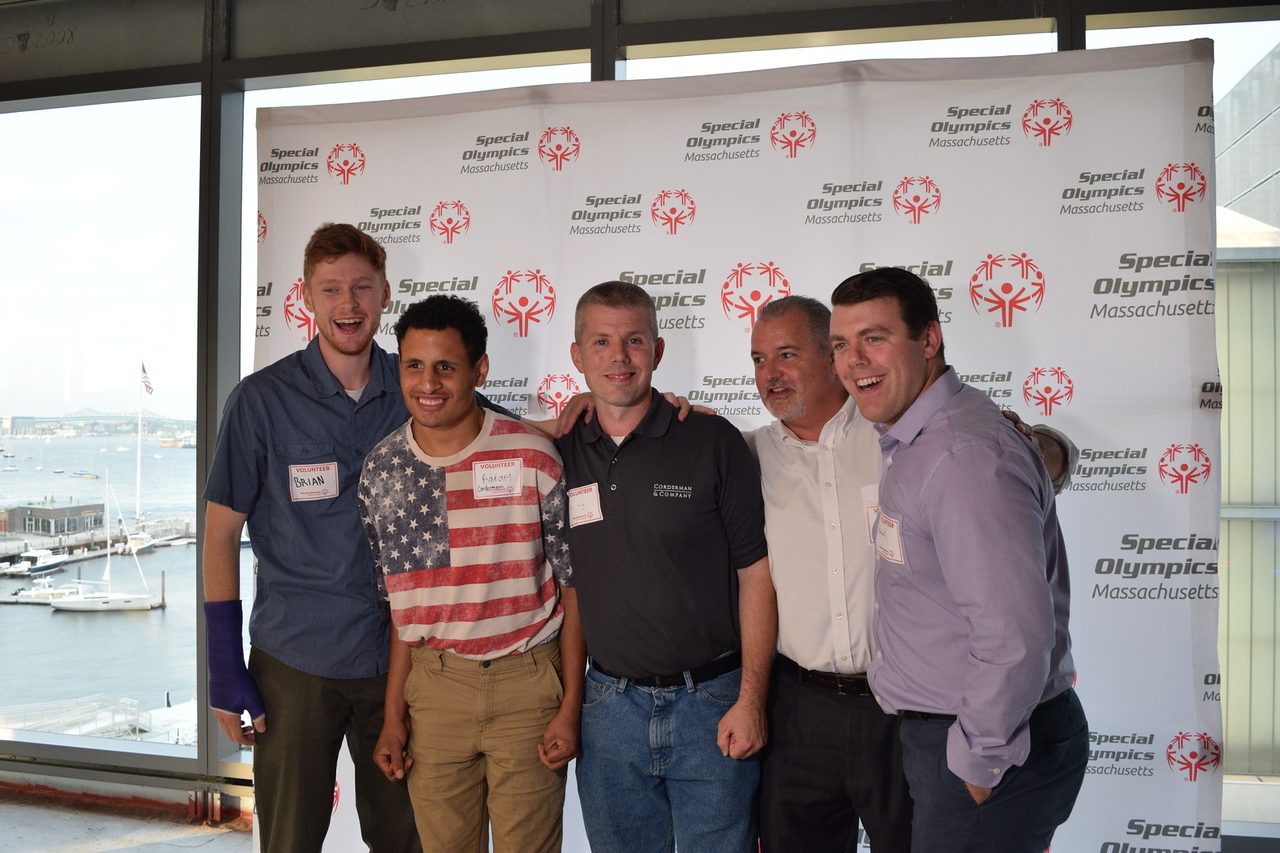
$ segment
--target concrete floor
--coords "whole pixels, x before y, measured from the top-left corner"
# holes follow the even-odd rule
[[[97,853],[101,851],[147,851],[151,853],[186,849],[224,853],[249,853],[252,848],[252,835],[245,820],[215,827],[188,824],[180,813],[148,810],[123,814],[119,805],[111,807],[59,802],[35,795],[0,790],[0,849],[30,853]]]

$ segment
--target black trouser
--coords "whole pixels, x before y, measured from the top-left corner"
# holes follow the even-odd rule
[[[792,663],[780,657],[775,663],[769,703],[769,740],[763,757],[760,808],[761,837],[763,853],[854,853],[858,848],[858,821],[862,821],[874,853],[905,853],[911,849],[911,804],[901,762],[897,717],[885,714],[871,695],[839,695],[835,689],[800,682]]]
[[[372,752],[382,727],[386,678],[330,679],[303,673],[258,650],[252,648],[248,667],[265,703],[267,731],[257,734],[254,750],[254,792],[263,853],[307,853],[321,850],[335,802],[335,774],[338,752],[345,738],[355,768],[355,802],[363,839],[373,853],[415,853],[421,849],[405,782],[389,782],[372,761]]]

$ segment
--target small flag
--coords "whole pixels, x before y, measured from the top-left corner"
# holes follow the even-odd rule
[[[153,394],[154,389],[149,377],[144,363],[142,363],[141,370],[141,378],[143,386],[147,394],[149,395]]]

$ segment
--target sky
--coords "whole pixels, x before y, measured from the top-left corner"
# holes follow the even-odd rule
[[[5,262],[3,277],[5,340],[0,349],[0,415],[55,415],[87,408],[110,412],[135,411],[140,402],[141,365],[145,363],[155,391],[141,405],[161,415],[194,419],[196,410],[196,287],[199,102],[190,97],[0,114],[0,142],[8,168],[0,201],[0,244]],[[255,91],[246,94],[243,265],[241,372],[252,367],[256,208],[254,115],[259,107],[394,99],[548,83],[586,81],[588,66],[581,64]],[[876,58],[1026,54],[1055,50],[1056,36],[1042,34],[792,49],[630,61],[628,79],[729,72],[801,64]],[[1280,21],[1202,26],[1090,31],[1090,48],[1184,40],[1208,36],[1215,39],[1214,98],[1220,98],[1280,41]]]

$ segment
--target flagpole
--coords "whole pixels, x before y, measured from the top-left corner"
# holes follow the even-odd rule
[[[143,400],[143,387],[139,387],[138,392],[138,412],[136,446],[135,491],[135,523],[140,523],[141,519],[140,499],[141,455],[142,414]],[[145,366],[143,366],[143,374],[145,377]]]

